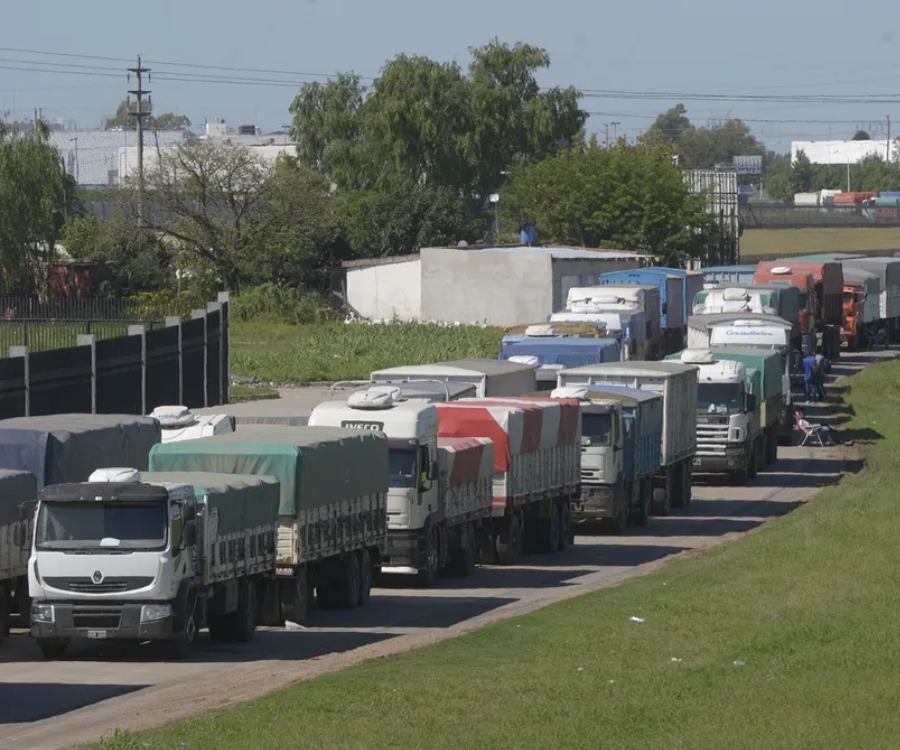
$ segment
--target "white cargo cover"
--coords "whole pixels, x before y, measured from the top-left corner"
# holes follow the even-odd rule
[[[626,312],[633,311],[644,312],[652,326],[649,339],[661,335],[661,313],[659,288],[652,285],[622,284],[620,285],[605,285],[570,289],[567,301],[567,311],[575,312],[585,308],[614,312]]]
[[[441,509],[445,517],[451,519],[466,516],[472,518],[489,515],[493,502],[493,482],[494,448],[492,441],[487,438],[470,437],[466,438],[439,438],[437,446],[439,473]]]
[[[688,321],[687,347],[691,349],[704,349],[719,346],[769,346],[776,348],[788,345],[792,324],[777,316],[749,313],[720,313],[716,314],[692,316]]]
[[[489,359],[467,359],[427,364],[401,366],[372,372],[370,378],[375,383],[433,380],[451,383],[467,383],[475,385],[478,398],[494,396],[512,396],[523,395],[536,390],[536,372],[534,366],[501,360]]]
[[[861,258],[859,259],[849,259],[840,261],[842,268],[847,269],[857,268],[874,274],[880,278],[880,295],[879,313],[882,320],[889,320],[900,317],[900,258]]]
[[[684,460],[696,453],[696,418],[698,399],[698,367],[670,361],[657,362],[611,363],[589,366],[562,371],[558,377],[558,387],[586,385],[621,386],[663,394],[664,403],[662,467]]]

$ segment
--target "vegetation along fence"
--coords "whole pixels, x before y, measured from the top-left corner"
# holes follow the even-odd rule
[[[8,348],[9,357],[0,359],[0,418],[68,413],[147,414],[158,406],[178,404],[193,408],[229,403],[229,296],[223,292],[217,301],[190,312],[189,316],[158,316],[158,310],[136,309],[132,304],[116,300],[71,300],[25,301],[26,318],[5,315],[0,324],[0,341],[15,340]],[[52,341],[63,342],[57,347],[42,346]],[[11,301],[0,297],[0,305]],[[53,332],[42,337],[41,330]]]
[[[749,203],[740,206],[740,217],[745,229],[784,229],[826,227],[835,228],[839,227],[850,228],[877,227],[895,228],[900,227],[900,208],[855,205],[841,206],[828,205],[824,206],[796,206],[792,204]]]

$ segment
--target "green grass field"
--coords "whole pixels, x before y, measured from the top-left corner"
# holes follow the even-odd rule
[[[253,750],[390,748],[394,750],[480,748],[653,748],[755,750],[759,748],[847,749],[897,748],[900,720],[895,701],[900,693],[900,592],[896,571],[900,508],[896,494],[900,481],[900,393],[900,361],[877,365],[831,391],[837,413],[850,417],[844,429],[868,450],[868,469],[823,492],[792,514],[744,538],[617,587],[575,598],[416,653],[370,662],[344,672],[309,681],[231,711],[212,713],[155,731],[134,735],[122,734],[95,747],[110,750],[157,750],[181,746],[198,750]],[[642,625],[628,620],[634,614],[646,619]]]
[[[367,378],[373,370],[399,365],[478,357],[497,358],[503,329],[474,327],[446,327],[426,324],[376,325],[334,323],[302,325],[243,323],[234,321],[231,342],[231,365],[233,374],[259,378],[263,381],[301,383]]]
[[[862,228],[858,229],[844,228],[774,229],[747,229],[741,238],[741,255],[745,257],[775,254],[792,254],[838,252],[861,252],[873,250],[900,250],[900,227],[896,228]]]

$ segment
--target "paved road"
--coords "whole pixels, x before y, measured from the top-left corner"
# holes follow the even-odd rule
[[[398,653],[442,639],[652,570],[675,556],[721,544],[790,511],[810,498],[820,485],[834,481],[841,472],[859,468],[837,451],[794,447],[781,449],[778,463],[746,487],[734,488],[717,481],[696,485],[692,507],[665,519],[654,519],[646,529],[630,529],[623,537],[576,536],[576,545],[562,555],[527,557],[527,565],[511,568],[490,567],[479,569],[471,579],[444,581],[429,592],[396,587],[375,589],[370,607],[350,612],[319,612],[310,620],[308,628],[300,631],[262,629],[252,644],[224,647],[205,645],[191,661],[183,663],[159,661],[157,650],[85,646],[73,649],[67,661],[45,663],[23,630],[16,632],[0,649],[0,748],[52,750],[94,740],[117,726],[134,729],[155,725],[227,703],[227,696],[245,700],[296,681],[349,666],[365,659]],[[860,356],[835,368],[835,375],[846,374],[881,354]]]

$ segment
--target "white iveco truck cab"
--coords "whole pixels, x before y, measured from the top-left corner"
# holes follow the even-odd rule
[[[179,441],[196,439],[234,432],[235,428],[235,417],[225,414],[195,414],[186,406],[159,406],[151,412],[149,417],[156,419],[161,429],[161,442],[165,443]]]
[[[681,361],[698,367],[697,449],[694,460],[694,471],[701,473],[726,473],[741,484],[756,475],[756,462],[755,441],[760,429],[754,395],[748,391],[746,367],[741,363],[729,360],[715,360],[714,351],[701,349],[695,350],[688,349],[682,353]]]
[[[432,585],[443,570],[469,576],[478,562],[480,545],[484,544],[482,520],[490,517],[493,499],[491,487],[494,459],[493,442],[486,438],[438,438],[439,422],[437,405],[419,400],[406,400],[397,386],[382,385],[351,393],[346,401],[331,401],[320,404],[311,413],[309,426],[326,426],[378,431],[388,437],[390,476],[387,505],[387,553],[382,564],[381,573],[416,575],[421,586]]]

